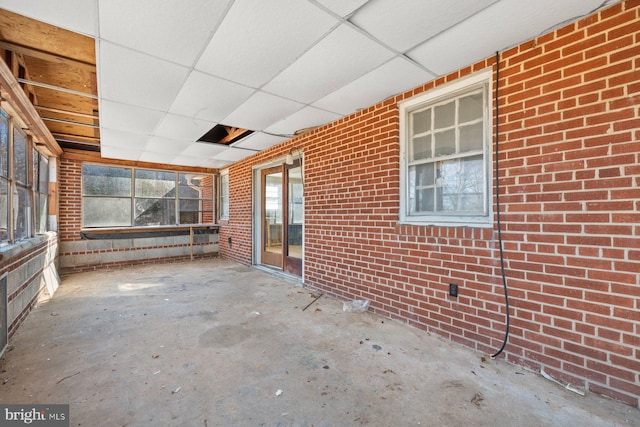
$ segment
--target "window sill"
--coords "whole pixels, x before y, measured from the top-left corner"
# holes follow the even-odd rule
[[[128,227],[90,228],[82,228],[80,232],[82,239],[92,240],[105,239],[127,239],[136,238],[157,237],[176,236],[194,234],[218,234],[218,225],[214,224],[198,224],[196,225],[162,226]]]
[[[493,228],[493,222],[480,221],[476,222],[470,221],[466,222],[460,221],[452,221],[448,222],[442,221],[420,221],[402,220],[397,223],[401,226],[406,225],[414,226],[437,227],[455,227],[478,228]]]
[[[30,238],[21,240],[14,243],[4,243],[0,244],[0,260],[13,258],[13,256],[36,247],[40,244],[44,242],[57,239],[57,233],[53,232],[47,232],[42,234],[38,234]]]

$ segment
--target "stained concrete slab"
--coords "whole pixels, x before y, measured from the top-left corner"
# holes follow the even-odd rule
[[[264,272],[216,259],[155,266],[134,267],[112,272],[81,273],[64,277],[54,299],[39,305],[19,329],[1,363],[0,403],[70,404],[70,426],[432,426],[640,426],[640,410],[588,393],[584,398],[524,369],[483,355],[406,325],[369,313],[345,313],[341,302],[323,297],[304,310],[317,294]]]

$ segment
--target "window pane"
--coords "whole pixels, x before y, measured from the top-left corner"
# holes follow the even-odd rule
[[[228,199],[229,191],[229,176],[227,174],[219,176],[221,180],[220,191],[220,216],[226,219],[229,215],[229,197]]]
[[[439,132],[434,135],[435,145],[435,157],[439,156],[455,154],[455,130],[451,129],[443,132]]]
[[[189,198],[198,199],[204,197],[203,190],[207,187],[211,187],[212,183],[208,176],[179,173],[179,198]]]
[[[180,205],[180,211],[187,211],[198,212],[200,211],[200,207],[201,205],[200,200],[194,199],[181,199],[180,202],[179,207]]]
[[[480,122],[472,125],[464,126],[460,127],[460,151],[461,153],[473,150],[481,150],[483,146],[484,142],[483,133],[483,124],[484,123]]]
[[[17,214],[15,222],[14,237],[15,240],[19,240],[31,237],[30,234],[31,230],[31,204],[28,189],[20,186],[16,186],[17,194]]]
[[[175,182],[176,176],[174,172],[169,172],[146,170],[136,170],[135,187],[135,193],[136,197],[148,197],[161,198],[168,197],[175,198]]]
[[[131,199],[127,198],[93,197],[83,197],[83,226],[88,227],[106,227],[131,226]]]
[[[131,195],[131,170],[132,169],[91,165],[83,165],[83,195],[90,195],[117,196],[122,196],[126,197]]]
[[[432,212],[434,209],[434,186],[435,182],[434,165],[432,162],[427,164],[417,165],[410,167],[409,172],[409,210],[410,214],[427,211]]]
[[[213,177],[210,175],[203,175],[187,174],[179,173],[179,186],[178,190],[179,196],[179,224],[186,224],[209,223],[213,222]]]
[[[434,111],[435,119],[435,129],[441,129],[447,127],[453,126],[455,123],[455,101],[448,102],[449,103],[435,107]]]
[[[8,240],[8,228],[9,220],[8,216],[9,198],[9,187],[8,180],[0,177],[0,240]]]
[[[153,199],[143,198],[145,199],[137,198],[135,200],[135,217],[134,226],[176,225],[175,210],[176,203],[175,199],[161,198]]]
[[[8,174],[9,140],[9,120],[4,112],[0,112],[0,176],[8,178]]]
[[[413,114],[413,128],[412,133],[413,135],[423,133],[429,131],[431,128],[431,111],[430,107],[429,109],[423,111],[417,112]]]
[[[459,100],[459,123],[463,123],[475,120],[481,119],[483,116],[483,97],[482,93],[478,93],[464,97]]]
[[[426,188],[424,189],[420,189],[416,191],[416,212],[434,212],[434,198],[433,196],[434,188]]]
[[[14,127],[14,168],[14,176],[17,182],[28,186],[28,171],[27,164],[28,166],[27,151],[27,138],[23,131],[17,127]]]
[[[38,193],[36,196],[36,233],[45,233],[47,230],[47,214],[48,198],[46,194],[42,194]]]
[[[483,163],[483,157],[479,155],[448,161],[442,162],[441,176],[442,198],[442,211],[469,214],[480,214],[484,213],[483,195],[485,190],[485,183]]]
[[[434,163],[429,163],[427,164],[419,165],[415,166],[415,186],[429,186],[434,184]]]
[[[48,177],[49,173],[48,164],[48,159],[44,156],[40,154],[39,157],[39,169],[38,176],[39,180],[38,185],[38,191],[47,195],[48,191]]]
[[[200,200],[192,199],[189,200],[181,199],[179,205],[179,212],[180,224],[195,224],[200,223],[201,211],[201,204]]]
[[[413,152],[412,160],[418,160],[430,158],[432,157],[431,144],[431,135],[428,135],[416,138],[411,141],[413,142],[412,149],[413,147],[412,154]]]

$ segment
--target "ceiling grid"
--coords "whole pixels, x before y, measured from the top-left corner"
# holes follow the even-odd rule
[[[104,157],[188,166],[221,168],[285,140],[299,130],[325,124],[489,56],[494,53],[539,35],[543,31],[612,3],[604,0],[540,0],[532,3],[519,0],[408,0],[401,2],[393,0],[141,0],[61,0],[53,3],[21,0],[0,0],[0,9],[73,32],[84,39],[94,39],[95,57],[87,64],[97,72],[97,105],[81,104],[72,112],[55,116],[51,105],[42,105],[42,115],[53,115],[47,125],[60,131],[54,134],[73,136],[72,122],[86,122],[86,129],[77,142],[100,150]],[[219,125],[253,131],[246,138],[221,146],[196,142],[211,129]],[[10,42],[45,51],[43,40],[16,41],[6,28],[0,31],[0,42]],[[32,87],[40,99],[46,100],[52,89]],[[28,59],[27,64],[37,70],[37,62]],[[99,121],[89,119],[99,112]],[[39,75],[30,71],[35,83]]]

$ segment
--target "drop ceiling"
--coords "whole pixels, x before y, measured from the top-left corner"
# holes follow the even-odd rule
[[[82,35],[81,40],[95,41],[95,87],[91,88],[91,69],[85,66],[84,86],[75,89],[96,95],[85,99],[84,113],[96,119],[84,128],[86,140],[98,145],[103,157],[198,167],[222,168],[291,137],[299,130],[319,126],[511,47],[607,5],[613,0],[454,0],[167,0],[59,0],[55,2],[28,0],[0,0],[0,8]],[[200,143],[197,139],[218,124],[255,131],[247,137],[228,145]],[[28,42],[40,50],[55,49],[44,38]],[[30,78],[36,81],[43,72],[35,66]],[[75,58],[91,65],[92,59]]]

